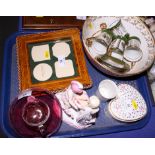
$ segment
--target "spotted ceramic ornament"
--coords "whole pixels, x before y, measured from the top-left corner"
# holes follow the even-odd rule
[[[109,103],[109,111],[113,118],[114,118],[120,121],[127,122],[132,122],[137,121],[143,118],[147,113],[147,107],[145,101],[139,92],[133,87],[127,84],[121,84],[118,86],[119,92],[119,97],[113,100]]]

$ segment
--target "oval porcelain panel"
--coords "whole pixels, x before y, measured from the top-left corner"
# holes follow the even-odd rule
[[[113,118],[114,118],[121,121],[126,122],[133,122],[142,119],[147,113],[147,107],[145,101],[139,92],[133,87],[129,85],[125,84],[121,84],[118,86],[119,92],[119,97],[113,100],[109,103],[109,111]]]
[[[126,77],[138,74],[145,71],[146,70],[151,66],[154,60],[154,52],[155,54],[154,45],[154,40],[149,30],[140,19],[141,18],[136,17],[132,17],[130,16],[126,17],[120,16],[122,17],[116,16],[118,17],[107,16],[104,16],[100,17],[89,17],[85,22],[83,28],[82,38],[86,53],[93,65],[103,72],[110,75],[118,77]],[[133,67],[129,68],[131,69],[124,72],[119,72],[115,69],[112,69],[104,64],[99,63],[95,58],[97,55],[97,51],[96,53],[94,48],[92,48],[88,47],[87,42],[87,38],[95,37],[99,35],[101,31],[102,25],[103,25],[107,28],[109,28],[119,21],[121,19],[121,23],[125,29],[127,33],[131,36],[135,36],[139,38],[141,43],[140,44],[140,48],[142,51],[142,58],[132,66],[134,64],[129,65]],[[130,62],[126,62],[128,63],[130,64]]]

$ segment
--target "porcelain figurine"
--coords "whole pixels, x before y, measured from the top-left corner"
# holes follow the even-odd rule
[[[86,91],[83,90],[83,86],[80,82],[76,81],[72,81],[68,88],[64,91],[56,94],[59,100],[63,110],[63,121],[70,125],[75,127],[81,129],[88,127],[95,123],[96,117],[96,115],[99,110],[99,103],[100,105],[99,99],[95,96],[89,97]]]

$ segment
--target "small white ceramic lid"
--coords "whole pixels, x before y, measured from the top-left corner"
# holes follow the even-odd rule
[[[133,122],[142,119],[147,113],[147,107],[145,101],[139,92],[133,87],[127,84],[120,84],[118,87],[119,93],[119,97],[113,100],[109,103],[109,111],[113,118],[114,118],[118,120],[125,122]]]
[[[107,99],[111,99],[117,96],[118,94],[118,88],[116,84],[116,83],[111,80],[102,80],[99,84],[99,88],[98,86],[99,91],[102,96],[103,97]]]

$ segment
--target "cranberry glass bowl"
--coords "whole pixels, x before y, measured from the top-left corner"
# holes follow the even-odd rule
[[[54,94],[46,90],[35,88],[31,89],[28,89],[20,93],[14,100],[11,104],[10,106],[9,113],[10,122],[12,127],[20,137],[49,137],[56,132],[59,128],[61,124],[62,118],[62,112],[61,107],[59,101]]]

